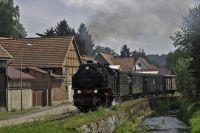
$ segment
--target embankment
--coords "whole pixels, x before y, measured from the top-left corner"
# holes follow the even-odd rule
[[[127,122],[130,121],[133,123],[137,123],[144,117],[156,112],[158,113],[160,112],[164,112],[173,109],[177,109],[179,104],[179,97],[157,97],[155,98],[149,98],[134,100],[128,101],[119,105],[112,107],[111,111],[110,109],[111,114],[105,117],[103,117],[92,122],[87,123],[80,126],[81,131],[86,132],[103,132],[110,133],[116,131],[116,132],[120,132],[121,129],[116,127],[123,126],[125,122],[131,126],[123,128],[126,130],[130,130],[134,131],[134,124],[132,128],[130,123]],[[127,131],[122,131],[125,132]]]

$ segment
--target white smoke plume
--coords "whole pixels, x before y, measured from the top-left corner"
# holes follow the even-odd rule
[[[76,0],[62,0],[62,2],[69,6],[70,5],[75,5],[84,8],[90,8],[94,12],[92,16],[88,19],[88,25],[91,32],[96,43],[99,44],[107,45],[119,51],[119,47],[123,44],[127,44],[132,50],[136,49],[143,48],[149,53],[164,53],[168,52],[173,49],[172,43],[169,38],[178,27],[181,24],[182,18],[187,11],[190,5],[195,3],[193,2],[196,0],[135,0]]]

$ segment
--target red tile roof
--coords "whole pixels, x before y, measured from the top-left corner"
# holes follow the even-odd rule
[[[104,53],[100,53],[100,54],[110,65],[114,65],[113,61],[112,60],[113,56],[109,54]]]
[[[28,67],[37,67],[41,68],[54,67],[62,67],[63,64],[70,45],[71,43],[75,43],[76,45],[74,38],[72,37],[61,37],[57,38],[35,38],[15,39],[0,39],[0,44],[13,56],[15,60],[11,65],[14,67],[19,67],[20,65],[20,58],[22,54],[23,63],[23,66]],[[32,46],[28,48],[26,44],[31,44]]]
[[[112,61],[114,65],[120,65],[121,70],[126,71],[131,71],[135,69],[134,66],[135,68],[134,62],[134,58],[123,58],[117,57],[119,58],[112,58]]]
[[[149,70],[158,70],[158,68],[152,64],[148,63],[146,59],[141,57],[137,58],[144,64],[142,65],[145,65],[148,71]]]
[[[7,75],[9,78],[14,80],[14,79],[18,80],[21,79],[20,75],[20,71],[11,67],[12,66],[8,66],[7,69]],[[34,77],[22,72],[22,79],[25,80],[33,80],[34,78]]]

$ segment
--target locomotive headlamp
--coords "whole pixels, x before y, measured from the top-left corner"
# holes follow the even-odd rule
[[[80,94],[81,94],[81,90],[78,90],[77,93]]]
[[[98,90],[94,90],[95,95],[97,92],[98,94]]]
[[[89,70],[89,66],[86,66],[86,70]]]

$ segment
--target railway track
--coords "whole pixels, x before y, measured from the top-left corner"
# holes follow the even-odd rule
[[[81,112],[77,109],[75,110],[74,111],[62,114],[63,115],[56,116],[53,118],[46,120],[42,122],[43,124],[46,123],[52,123],[57,121],[61,121],[74,116],[79,113]]]

